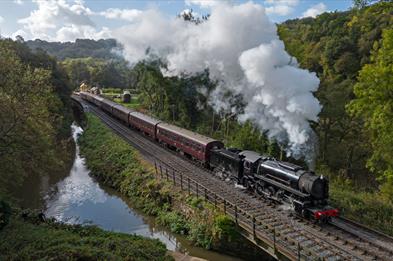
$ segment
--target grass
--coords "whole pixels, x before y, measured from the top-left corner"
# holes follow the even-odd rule
[[[332,206],[337,207],[340,211],[340,215],[390,235],[393,236],[393,200],[386,198],[383,194],[378,191],[365,191],[357,187],[348,179],[341,178],[334,175],[328,170],[326,168],[320,167],[317,172],[329,177],[330,177],[330,202]]]
[[[131,95],[131,99],[130,103],[124,103],[121,98],[112,98],[119,95],[121,95],[121,93],[107,92],[102,94],[104,95],[103,96],[115,102],[124,106],[125,107],[136,110],[140,109],[141,105],[140,104],[139,99],[137,95]]]
[[[167,251],[165,245],[156,239],[148,239],[140,236],[117,233],[104,231],[94,226],[68,225],[56,222],[52,220],[45,222],[41,222],[36,218],[22,218],[17,215],[13,215],[9,224],[0,231],[0,260],[174,260],[170,257],[166,255]]]
[[[211,248],[216,234],[211,229],[214,225],[215,217],[220,215],[208,204],[204,202],[197,205],[193,203],[193,198],[181,193],[175,193],[173,189],[169,183],[158,180],[151,166],[142,160],[137,152],[127,143],[109,130],[94,116],[88,114],[88,127],[80,138],[81,153],[86,157],[88,166],[94,175],[106,184],[118,190],[133,200],[136,206],[142,210],[147,214],[156,216],[159,223],[168,227],[172,232],[186,235],[198,245],[207,248]],[[193,215],[187,216],[179,210],[184,209]]]
[[[100,180],[119,191],[133,201],[135,207],[150,215],[155,216],[158,223],[166,226],[173,232],[187,236],[195,245],[210,249],[221,249],[226,248],[233,252],[237,250],[241,251],[250,246],[240,235],[231,219],[218,211],[210,204],[180,191],[165,181],[159,180],[152,167],[141,159],[139,155],[129,144],[113,133],[95,116],[88,114],[88,126],[79,140],[82,155],[86,158],[86,162],[92,173]],[[256,251],[252,250],[245,253],[254,255]]]
[[[348,182],[339,180],[335,180],[331,182],[330,191],[330,199],[333,205],[339,208],[342,215],[348,218],[368,226],[393,236],[393,202],[386,200],[381,194],[374,192],[367,192],[356,189],[353,185]]]

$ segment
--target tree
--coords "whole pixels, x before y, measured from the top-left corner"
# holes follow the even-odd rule
[[[353,0],[353,4],[355,8],[360,9],[366,7],[368,5],[375,3],[379,1],[391,1],[389,0]]]
[[[351,113],[363,119],[365,128],[369,133],[372,146],[372,154],[367,165],[373,172],[378,174],[387,184],[393,184],[393,90],[393,30],[384,30],[380,49],[376,43],[371,59],[372,63],[365,65],[360,72],[358,82],[355,86],[354,91],[356,99],[351,102],[348,109]],[[393,191],[391,190],[386,192],[393,196]]]
[[[55,151],[60,150],[64,159],[64,140],[69,137],[70,114],[69,101],[69,89],[64,73],[49,56],[40,53],[33,55],[23,43],[8,40],[0,40],[0,143],[0,193],[11,184],[18,184],[28,175],[49,172],[55,169],[62,164],[62,160]]]

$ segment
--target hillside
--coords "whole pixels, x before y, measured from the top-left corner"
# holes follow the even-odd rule
[[[287,51],[298,59],[301,66],[317,73],[321,81],[320,88],[316,94],[323,106],[319,122],[315,127],[320,141],[320,163],[328,166],[333,171],[356,181],[373,181],[374,177],[364,178],[369,173],[366,167],[366,161],[374,151],[370,144],[370,134],[363,128],[363,119],[348,113],[348,105],[355,98],[354,87],[358,80],[359,71],[367,64],[371,62],[373,49],[377,49],[381,42],[383,30],[392,28],[393,22],[393,3],[382,2],[377,4],[360,9],[355,9],[344,12],[323,13],[316,18],[295,19],[287,21],[279,25],[279,33],[281,38],[285,43]]]
[[[50,55],[55,56],[58,60],[63,60],[67,58],[85,58],[90,57],[94,58],[109,59],[119,58],[118,54],[115,53],[115,50],[120,48],[119,44],[117,43],[115,39],[102,39],[98,40],[82,39],[78,39],[74,42],[49,42],[37,39],[35,40],[24,41],[26,45],[33,50],[40,49],[44,50]]]

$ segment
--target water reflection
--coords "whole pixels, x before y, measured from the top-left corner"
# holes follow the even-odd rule
[[[89,176],[89,171],[85,164],[85,159],[80,156],[79,151],[79,146],[76,146],[76,154],[73,166],[68,177],[58,183],[52,191],[45,197],[46,211],[47,216],[55,217],[58,220],[68,223],[91,223],[108,230],[127,233],[131,233],[160,239],[166,244],[168,249],[172,250],[176,250],[176,242],[165,234],[159,231],[155,231],[144,221],[142,216],[132,211],[126,203],[117,195],[107,193],[93,178]],[[78,126],[73,123],[72,128],[74,141],[76,141],[78,137],[84,131]]]
[[[147,237],[160,239],[166,245],[169,250],[187,252],[191,255],[213,260],[239,260],[234,258],[198,248],[190,246],[184,238],[180,237],[174,237],[164,229],[155,225],[153,220],[141,215],[129,206],[129,202],[115,191],[109,188],[102,186],[89,175],[89,171],[85,164],[85,159],[80,156],[79,151],[79,147],[77,144],[75,159],[69,175],[50,189],[45,197],[46,215],[68,223],[89,223],[94,224],[104,229],[114,231],[141,235]],[[72,124],[73,139],[76,141],[78,137],[83,131],[79,126]]]

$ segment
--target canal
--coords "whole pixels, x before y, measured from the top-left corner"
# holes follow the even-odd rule
[[[73,138],[76,144],[75,153],[75,157],[70,171],[66,173],[55,173],[50,176],[28,178],[23,187],[15,192],[22,206],[29,208],[40,209],[48,216],[53,217],[60,221],[72,224],[90,224],[95,225],[106,230],[139,235],[158,239],[164,243],[169,251],[177,251],[209,260],[215,260],[219,261],[224,260],[234,261],[239,259],[200,248],[191,246],[187,239],[181,236],[172,234],[166,229],[156,224],[153,218],[146,216],[134,209],[131,202],[114,190],[101,184],[93,177],[89,173],[89,169],[86,167],[85,160],[79,153],[79,147],[76,142],[79,136],[84,131],[74,123],[72,129]]]

